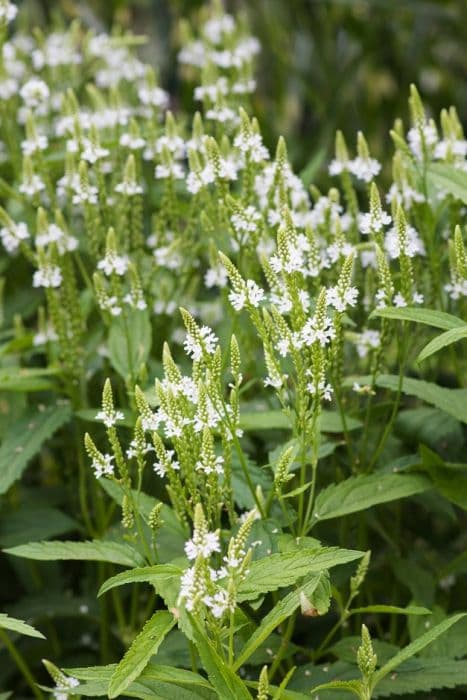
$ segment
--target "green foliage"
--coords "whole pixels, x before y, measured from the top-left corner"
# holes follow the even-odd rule
[[[143,63],[145,39],[118,27],[144,10],[109,2],[106,17],[115,30],[95,32],[91,3],[68,3],[40,19],[34,0],[21,6],[0,0],[0,439],[0,543],[1,547],[0,684],[18,697],[102,697],[301,700],[317,693],[332,700],[351,694],[361,699],[440,691],[440,699],[461,697],[466,680],[465,514],[467,501],[465,352],[467,273],[465,189],[467,142],[455,107],[436,112],[433,93],[426,108],[415,85],[397,91],[398,116],[379,105],[377,127],[360,120],[366,131],[335,134],[335,158],[324,168],[336,126],[352,127],[353,112],[338,112],[350,95],[375,95],[383,79],[353,64],[368,3],[315,3],[304,17],[302,3],[249,4],[244,14],[226,14],[220,0],[186,6],[183,0],[170,4],[170,23],[184,17],[162,40],[170,43],[172,96],[161,89],[165,67]],[[314,150],[292,124],[300,109],[281,93],[286,83],[309,106],[311,97],[277,66],[304,61],[314,81],[338,55],[325,49],[337,26],[341,59],[322,118],[325,131],[310,130],[320,99],[305,119]],[[390,53],[401,39],[389,22],[384,43],[377,27],[397,13],[383,2],[368,26]],[[256,18],[271,61],[266,76],[247,20]],[[321,20],[307,45],[308,15]],[[436,32],[436,66],[444,61]],[[149,45],[149,61],[161,53]],[[159,2],[158,27],[166,11]],[[74,6],[77,21],[65,21]]]

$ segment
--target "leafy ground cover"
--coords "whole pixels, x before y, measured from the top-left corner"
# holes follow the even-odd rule
[[[14,4],[0,1],[1,69],[0,221],[2,292],[0,363],[0,539],[1,553],[0,697],[90,697],[276,699],[409,696],[463,698],[467,684],[465,511],[467,504],[465,348],[467,144],[454,106],[430,118],[415,87],[386,140],[392,151],[390,184],[361,131],[350,145],[338,131],[325,185],[309,185],[295,173],[282,137],[271,153],[254,112],[255,60],[261,46],[242,18],[223,12],[219,4],[203,6],[195,22],[181,26],[178,63],[184,90],[191,90],[200,110],[192,113],[160,86],[156,70],[139,59],[140,37],[125,32],[95,33],[80,22],[33,31],[23,31]]]

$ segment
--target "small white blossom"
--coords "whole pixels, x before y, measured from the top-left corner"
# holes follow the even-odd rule
[[[27,240],[30,236],[27,226],[24,222],[14,223],[11,226],[0,228],[0,238],[4,247],[8,253],[12,254],[16,252],[20,245],[21,241]]]
[[[92,462],[91,466],[94,471],[94,474],[97,479],[101,478],[103,476],[112,476],[114,473],[114,467],[112,463],[114,459],[114,456],[109,454],[99,454],[99,456],[96,455]]]
[[[265,293],[263,289],[256,284],[253,280],[250,279],[246,281],[244,289],[238,292],[232,291],[229,294],[229,299],[235,310],[240,311],[247,303],[254,307],[258,307],[260,303],[265,297]]]
[[[185,552],[188,559],[193,560],[200,556],[206,559],[210,557],[213,552],[220,552],[220,547],[219,534],[216,532],[209,532],[201,533],[195,530],[193,538],[186,542],[185,547]]]
[[[218,338],[208,326],[202,326],[199,331],[200,338],[199,339],[188,333],[187,334],[184,344],[185,351],[192,360],[197,361],[202,357],[203,351],[209,354],[214,354],[218,342]]]
[[[33,275],[33,287],[56,288],[62,284],[62,274],[60,269],[58,266],[47,263],[43,264]]]
[[[115,425],[119,421],[124,420],[124,415],[121,411],[113,410],[101,410],[96,414],[95,419],[103,422],[106,427],[109,428]]]
[[[129,268],[129,258],[125,255],[119,255],[113,251],[107,251],[107,252],[104,258],[98,262],[97,268],[103,271],[106,276],[109,276],[113,273],[119,276],[123,276]]]

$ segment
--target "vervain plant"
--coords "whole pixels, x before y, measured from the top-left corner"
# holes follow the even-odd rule
[[[467,506],[465,446],[467,399],[462,341],[466,338],[467,261],[464,240],[467,197],[467,143],[454,107],[442,112],[438,123],[428,116],[415,86],[409,97],[410,127],[397,120],[391,133],[394,149],[392,183],[377,182],[381,168],[360,132],[353,152],[338,131],[329,189],[306,188],[290,164],[283,138],[270,154],[248,101],[255,88],[253,60],[260,46],[244,24],[214,4],[201,10],[198,27],[180,27],[182,76],[193,83],[200,111],[193,115],[176,112],[176,101],[159,86],[155,70],[137,59],[138,36],[95,34],[79,24],[26,35],[7,28],[17,15],[14,4],[0,0],[0,82],[2,141],[0,169],[3,321],[0,370],[3,410],[0,455],[0,540],[5,552],[5,613],[0,614],[0,680],[36,697],[97,697],[262,699],[338,698],[348,692],[363,700],[467,685],[465,598],[460,577],[466,570],[462,518]],[[49,691],[41,656],[55,687]]]

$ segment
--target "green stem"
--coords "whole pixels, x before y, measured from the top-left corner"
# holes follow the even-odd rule
[[[31,671],[26,661],[6,632],[0,628],[0,638],[5,645],[12,658],[21,672],[36,698],[43,700],[44,696],[37,684]]]

